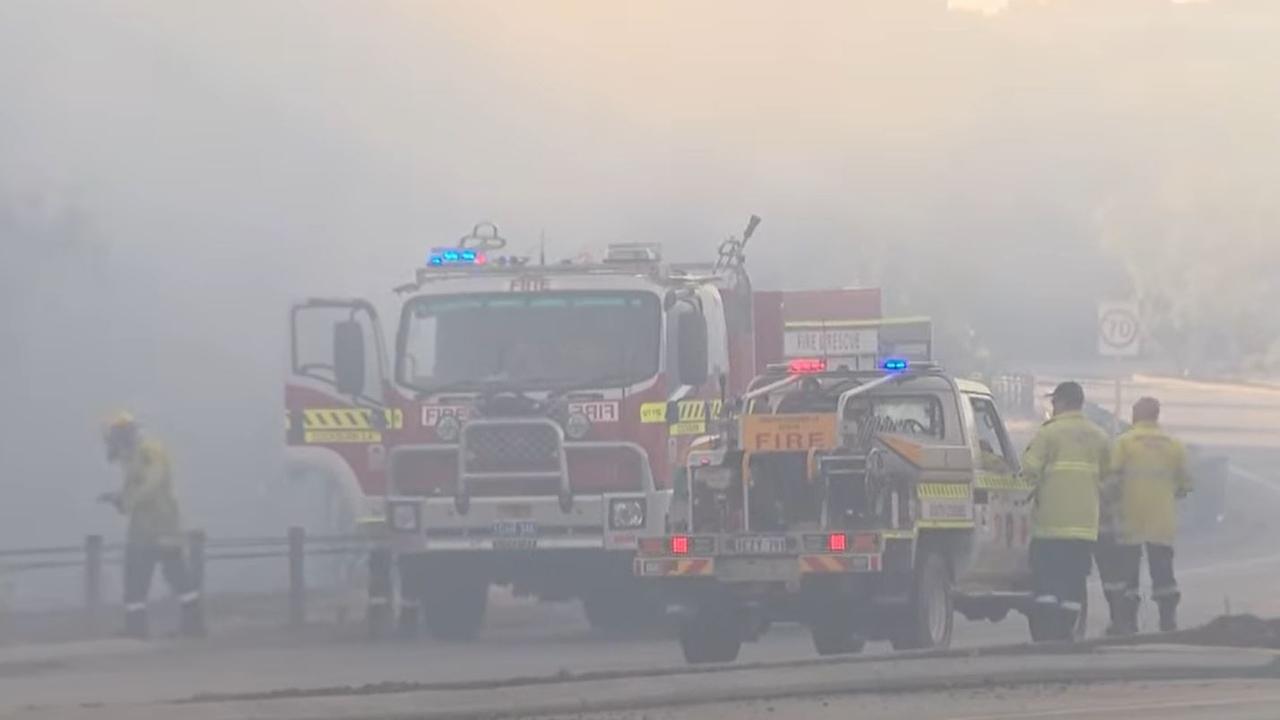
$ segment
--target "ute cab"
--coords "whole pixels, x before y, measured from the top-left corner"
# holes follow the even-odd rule
[[[824,359],[795,359],[755,378],[718,434],[701,438],[689,455],[684,480],[677,485],[666,535],[642,538],[634,573],[659,583],[681,621],[681,645],[690,663],[734,660],[742,643],[778,620],[808,624],[819,654],[857,652],[870,640],[888,640],[896,649],[946,647],[950,641],[954,611],[973,619],[1001,620],[1012,610],[1030,611],[1030,487],[1018,478],[1018,461],[990,391],[980,384],[953,378],[935,366],[890,358],[877,371],[830,367]]]
[[[745,239],[722,244],[720,262],[693,270],[664,262],[656,244],[613,245],[601,261],[546,264],[497,254],[506,243],[491,225],[479,226],[457,246],[433,249],[411,283],[396,288],[394,344],[385,349],[374,305],[363,301],[314,300],[294,307],[294,372],[288,390],[291,450],[350,478],[365,505],[379,547],[371,560],[370,619],[375,634],[399,606],[401,630],[411,634],[422,616],[434,636],[468,640],[480,630],[491,584],[545,600],[583,600],[591,624],[608,630],[631,627],[660,617],[661,605],[630,572],[639,535],[662,533],[680,454],[702,433],[726,391],[740,392],[750,378],[750,330],[750,290],[740,256]]]

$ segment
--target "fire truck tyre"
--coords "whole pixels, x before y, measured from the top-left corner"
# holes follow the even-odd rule
[[[906,650],[946,648],[950,645],[954,619],[953,599],[951,593],[951,571],[946,558],[937,552],[927,551],[917,566],[912,597],[908,609],[891,630],[890,643],[895,650]]]
[[[741,628],[736,613],[720,609],[716,612],[701,610],[693,617],[683,623],[680,632],[680,642],[685,659],[689,664],[722,663],[732,662],[737,659],[743,641]]]
[[[453,642],[465,642],[474,640],[482,627],[487,607],[489,583],[487,578],[450,577],[446,576],[430,583],[423,591],[422,608],[425,617],[425,623],[431,636],[438,640]]]

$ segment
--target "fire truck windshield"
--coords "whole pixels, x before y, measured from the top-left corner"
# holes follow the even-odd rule
[[[423,392],[480,389],[494,382],[529,390],[552,390],[603,377],[602,386],[620,386],[648,379],[658,373],[661,320],[659,297],[649,292],[566,291],[527,293],[489,293],[418,297],[407,303],[402,318],[396,377],[403,384]]]

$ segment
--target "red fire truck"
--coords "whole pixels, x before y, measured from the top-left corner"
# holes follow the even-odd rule
[[[881,298],[875,290],[753,294],[745,268],[745,248],[758,222],[754,216],[742,238],[722,242],[716,262],[685,266],[664,262],[659,245],[613,244],[600,262],[546,263],[502,255],[506,242],[491,224],[480,225],[453,247],[434,249],[411,282],[396,289],[397,318],[394,345],[385,345],[376,305],[362,299],[312,299],[292,307],[292,373],[286,391],[290,462],[330,476],[377,535],[377,549],[370,559],[370,628],[384,633],[398,616],[401,631],[412,634],[422,621],[435,637],[465,641],[483,625],[489,586],[508,585],[518,594],[549,600],[581,599],[592,626],[621,630],[657,618],[663,603],[631,571],[639,535],[663,533],[674,481],[691,443],[723,409],[723,398],[739,396],[755,374],[756,362],[773,362],[789,354],[787,344],[831,343],[834,350],[856,354],[856,329],[826,329],[825,321],[878,318]],[[818,325],[783,331],[802,319]]]

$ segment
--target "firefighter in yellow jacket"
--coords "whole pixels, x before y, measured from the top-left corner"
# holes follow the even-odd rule
[[[167,452],[157,440],[144,436],[134,418],[127,413],[120,413],[105,424],[104,435],[108,461],[119,464],[124,476],[121,491],[101,495],[100,501],[110,504],[128,518],[124,570],[125,634],[143,639],[148,635],[147,598],[155,568],[158,563],[170,588],[181,602],[181,633],[190,636],[201,635],[204,631],[200,597],[187,566],[179,509],[172,481],[172,471]]]
[[[1161,632],[1176,630],[1176,609],[1181,597],[1173,570],[1173,544],[1176,531],[1176,500],[1190,493],[1192,485],[1187,466],[1185,449],[1182,444],[1162,431],[1159,426],[1160,404],[1155,398],[1143,397],[1133,407],[1133,426],[1117,440],[1111,459],[1111,472],[1118,486],[1119,554],[1125,584],[1124,597],[1124,630],[1136,633],[1140,595],[1139,591],[1141,558],[1145,547],[1151,582],[1152,598],[1158,606]]]
[[[1023,460],[1024,478],[1033,485],[1035,505],[1032,524],[1031,559],[1036,609],[1055,639],[1070,639],[1086,600],[1087,580],[1093,561],[1093,546],[1098,538],[1101,482],[1109,465],[1110,441],[1106,433],[1083,416],[1084,392],[1077,382],[1063,382],[1052,393],[1053,416],[1041,428],[1026,450]]]

